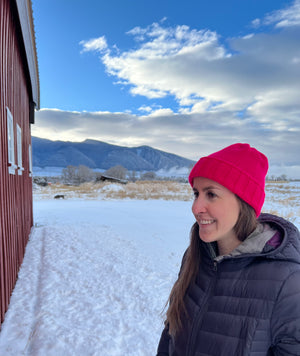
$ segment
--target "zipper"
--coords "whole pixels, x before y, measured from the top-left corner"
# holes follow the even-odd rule
[[[188,341],[186,356],[194,356],[195,352],[196,339],[198,334],[199,328],[202,322],[202,318],[208,308],[209,301],[217,279],[217,269],[218,271],[217,261],[214,261],[212,268],[215,273],[211,280],[210,285],[207,291],[204,301],[203,301],[201,310],[199,310],[193,322],[193,324],[191,328],[191,335]]]
[[[214,261],[213,265],[213,269],[216,273],[218,269],[218,265],[217,261]]]

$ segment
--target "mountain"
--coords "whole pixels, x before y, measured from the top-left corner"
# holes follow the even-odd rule
[[[107,169],[117,165],[120,165],[132,171],[157,171],[161,169],[168,170],[175,167],[178,168],[189,167],[195,163],[194,161],[169,153],[146,146],[134,147],[125,147],[114,145],[99,141],[87,139],[83,142],[76,142],[54,141],[33,137],[32,136],[33,159],[33,166],[42,168],[47,167],[66,167],[69,165],[77,166],[84,165],[90,168]]]

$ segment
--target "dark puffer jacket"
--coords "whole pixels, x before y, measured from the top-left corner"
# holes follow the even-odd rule
[[[185,300],[190,319],[184,321],[183,331],[174,339],[169,336],[167,328],[163,331],[156,356],[283,356],[300,355],[300,239],[299,232],[294,225],[281,218],[268,214],[262,214],[259,219],[262,225],[266,225],[281,233],[282,241],[280,245],[275,248],[267,244],[258,252],[242,253],[215,259],[208,244],[203,243],[202,250],[202,262],[196,281],[189,287]]]

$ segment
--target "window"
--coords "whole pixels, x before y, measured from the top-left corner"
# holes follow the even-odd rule
[[[21,175],[22,175],[22,171],[24,171],[24,169],[22,163],[22,131],[21,127],[17,124],[17,154],[18,170],[18,174]]]
[[[7,107],[7,119],[8,147],[8,157],[9,173],[11,174],[15,174],[15,170],[17,167],[15,164],[14,145],[14,130],[13,117],[9,109]]]
[[[32,174],[32,149],[30,144],[29,146],[29,150],[28,148],[29,156],[29,175],[31,178]]]

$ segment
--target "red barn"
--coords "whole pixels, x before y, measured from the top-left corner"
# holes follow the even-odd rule
[[[39,109],[39,80],[31,0],[0,0],[0,108],[1,112],[0,125],[0,230],[0,326],[3,321],[17,277],[18,271],[23,259],[25,248],[33,223],[32,200],[32,171],[31,138],[31,126],[34,122],[35,109]]]

